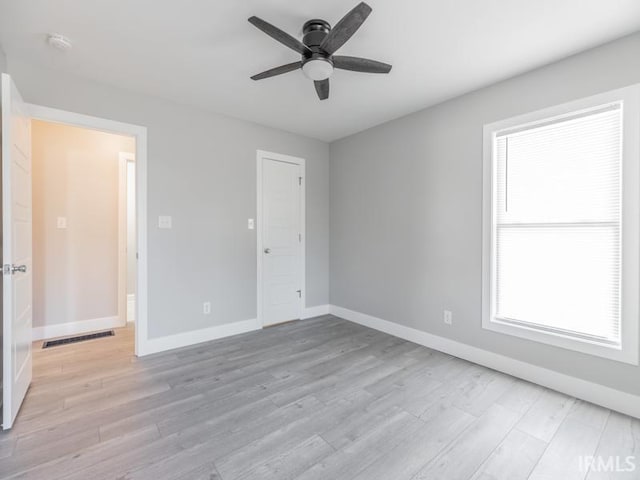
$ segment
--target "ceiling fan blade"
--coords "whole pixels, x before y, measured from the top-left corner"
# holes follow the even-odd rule
[[[253,80],[259,80],[290,72],[298,69],[302,67],[302,63],[303,62],[299,61],[295,62],[270,69],[255,75],[250,78]]]
[[[318,81],[314,81],[315,88],[317,93],[320,100],[326,100],[329,96],[329,79],[325,79],[325,80]]]
[[[297,39],[269,23],[255,16],[253,16],[248,19],[249,22],[262,31],[279,42],[301,54],[310,53],[309,48]]]
[[[348,56],[334,56],[332,59],[335,68],[346,70],[369,73],[381,73],[385,74],[390,72],[392,66],[388,64],[364,58]]]
[[[361,2],[341,19],[334,27],[324,39],[320,46],[322,50],[331,55],[350,39],[353,34],[357,31],[364,22],[373,9],[364,2]]]

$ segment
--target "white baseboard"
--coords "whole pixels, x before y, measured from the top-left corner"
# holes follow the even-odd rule
[[[330,312],[330,306],[327,304],[321,305],[310,307],[305,308],[303,313],[302,320],[329,314]]]
[[[134,294],[127,294],[126,318],[127,323],[128,322],[133,322],[135,321],[136,299],[136,295]]]
[[[36,327],[32,327],[32,340],[37,341],[45,339],[81,334],[113,328],[123,327],[124,325],[118,316],[112,316],[65,323]]]
[[[640,419],[640,396],[638,396],[541,367],[485,350],[409,327],[404,326],[365,314],[330,304],[330,312],[339,317],[389,334],[493,369],[563,393]]]
[[[149,339],[144,342],[143,351],[137,354],[142,356],[192,345],[239,334],[261,329],[257,319],[240,321],[188,332],[156,338]]]

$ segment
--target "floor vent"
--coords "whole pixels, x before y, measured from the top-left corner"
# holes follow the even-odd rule
[[[103,337],[114,336],[115,332],[113,330],[104,331],[95,333],[70,337],[47,341],[43,342],[43,349],[45,348],[79,342]]]

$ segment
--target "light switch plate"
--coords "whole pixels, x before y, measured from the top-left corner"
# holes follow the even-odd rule
[[[253,218],[249,218],[248,221],[248,228],[249,230],[253,230],[255,227],[255,223]]]
[[[165,229],[171,229],[172,227],[172,217],[170,216],[159,216],[158,219],[158,228]]]
[[[67,227],[67,221],[66,217],[57,217],[57,228],[60,229],[66,229]]]

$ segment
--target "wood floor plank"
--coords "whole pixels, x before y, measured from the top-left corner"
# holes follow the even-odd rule
[[[592,457],[596,450],[601,434],[601,430],[573,418],[563,421],[544,454],[529,477],[529,480],[546,480],[550,479],[581,480],[585,478],[587,473],[580,458]]]
[[[467,429],[463,433],[457,441],[452,444],[433,460],[424,467],[412,479],[417,480],[437,480],[468,479],[491,454],[519,419],[519,415],[496,404],[491,407]]]
[[[88,428],[90,429],[77,431],[73,434],[53,438],[50,436],[36,436],[18,437],[18,439],[12,455],[1,462],[0,471],[7,475],[28,470],[36,465],[47,462],[56,458],[74,453],[85,448],[99,443],[99,434],[96,428]]]
[[[573,406],[575,399],[554,391],[545,389],[545,390],[527,412],[520,421],[517,428],[522,431],[540,439],[546,442],[550,442],[556,431],[567,415],[569,411]]]
[[[498,400],[515,382],[515,378],[493,371],[484,369],[483,373],[473,377],[474,381],[467,384],[466,388],[460,391],[458,397],[453,403],[453,405],[476,416],[480,416]]]
[[[573,419],[591,426],[601,431],[603,430],[610,414],[610,410],[600,406],[582,400],[576,399],[571,408],[567,414],[566,419]]]
[[[172,434],[183,449],[196,448],[203,444],[209,444],[211,453],[211,459],[216,460],[240,450],[247,445],[267,436],[289,424],[293,424],[307,417],[312,418],[314,414],[324,411],[325,406],[314,397],[307,397],[298,401],[247,421],[241,421],[236,423],[227,430],[223,430],[214,426],[220,422],[217,418],[212,418],[210,421],[189,427]]]
[[[313,435],[287,451],[283,451],[278,455],[259,466],[251,470],[236,478],[239,480],[291,480],[312,466],[316,464],[334,452],[331,446],[327,443],[318,435]],[[234,476],[229,479],[234,480]]]
[[[81,470],[68,473],[64,476],[65,480],[107,479],[122,478],[127,478],[133,471],[152,465],[157,462],[180,451],[180,447],[171,438],[160,438],[149,443],[132,447],[127,451],[119,454],[116,459],[111,458],[97,461],[88,467]]]
[[[312,413],[289,423],[285,420],[283,426],[229,454],[216,461],[217,468],[223,478],[240,476],[301,443],[323,428],[329,428],[339,424],[355,412],[362,408],[362,403],[368,401],[368,394],[364,393],[356,399],[348,400],[342,400],[331,405],[325,405]]]
[[[447,446],[458,437],[472,424],[475,418],[471,415],[452,406],[441,415],[423,424],[419,429],[394,447],[389,446],[379,458],[356,476],[353,480],[386,480],[390,478],[397,480],[407,480],[412,478],[417,472],[434,458]]]
[[[208,463],[199,466],[181,475],[172,478],[171,480],[222,480],[217,471],[213,463]]]
[[[374,408],[370,408],[371,404],[363,406],[363,411],[356,411],[351,415],[344,419],[340,424],[332,426],[329,428],[323,428],[320,432],[323,438],[337,450],[339,450],[356,441],[370,432],[373,425],[377,425],[385,422],[390,418],[401,413],[408,413],[398,407],[394,406],[380,405]]]
[[[547,444],[541,440],[516,429],[513,429],[485,462],[480,467],[473,476],[471,480],[527,480],[529,476],[547,447]]]
[[[376,421],[368,416],[369,428],[358,437],[354,437],[350,443],[339,449],[298,476],[295,480],[351,479],[378,459],[400,442],[408,437],[412,437],[422,426],[422,422],[409,414],[396,409],[394,414]],[[321,435],[325,439],[325,434]]]
[[[429,375],[421,375],[404,382],[400,385],[396,385],[383,396],[376,400],[372,408],[377,408],[381,406],[397,406],[418,417],[433,401],[435,392],[442,387],[443,384]]]
[[[541,386],[530,383],[523,380],[516,380],[516,382],[501,396],[495,402],[505,407],[522,414],[526,413],[537,400],[545,389]]]
[[[109,459],[115,462],[118,457],[136,447],[150,443],[159,439],[160,435],[155,425],[114,438],[98,444],[87,446],[74,452],[69,453],[63,456],[59,456],[45,463],[33,464],[22,469],[10,478],[25,480],[37,480],[41,479],[56,480],[65,478],[69,473],[82,471],[102,461]]]
[[[594,455],[594,460],[599,460],[600,465],[595,464],[590,467],[586,480],[628,480],[640,478],[640,420],[629,417],[616,412],[610,412],[607,422]]]

